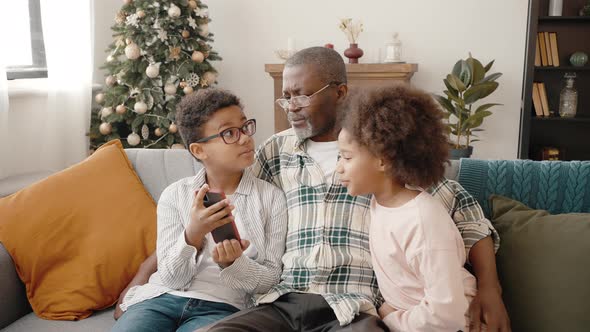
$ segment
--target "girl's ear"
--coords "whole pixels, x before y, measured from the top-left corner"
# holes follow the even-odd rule
[[[200,160],[204,160],[208,157],[203,148],[203,145],[200,143],[193,143],[189,145],[189,150],[191,154],[195,157]]]
[[[379,161],[379,171],[384,172],[385,172],[387,167],[386,168],[386,164],[384,160],[380,158]]]

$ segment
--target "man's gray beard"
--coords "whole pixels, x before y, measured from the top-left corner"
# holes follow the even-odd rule
[[[309,120],[307,119],[305,120],[306,126],[305,128],[293,128],[296,135],[300,140],[304,140],[312,137],[313,135],[313,129],[311,124]]]

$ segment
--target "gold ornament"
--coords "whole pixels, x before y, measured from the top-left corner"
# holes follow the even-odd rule
[[[175,133],[178,131],[177,125],[173,123],[171,125],[170,123],[169,129],[168,127],[169,132],[174,134]]]
[[[127,110],[124,104],[121,104],[116,107],[116,113],[122,115],[120,114],[124,114],[126,111]]]
[[[126,16],[124,12],[120,11],[116,14],[115,18],[115,22],[120,25],[124,24],[126,20]]]
[[[164,90],[166,94],[171,95],[175,95],[176,93],[176,86],[173,84],[171,83],[169,83],[165,85]]]
[[[113,108],[111,107],[103,107],[100,113],[101,120],[102,119],[106,117],[107,117],[113,113]]]
[[[136,113],[141,114],[147,113],[146,112],[148,108],[146,103],[142,101],[141,101],[134,103],[134,109]]]
[[[181,81],[179,84],[179,85],[181,88],[185,88],[187,85],[188,84],[184,81]]]
[[[111,124],[107,122],[103,122],[99,127],[99,132],[103,135],[109,135],[112,131],[112,126]]]
[[[206,72],[202,75],[200,84],[203,87],[209,86],[215,83],[217,77],[216,73],[209,71],[207,72]]]
[[[114,56],[111,54],[112,55],[108,55],[106,59],[107,62],[111,62],[115,60]]]
[[[184,39],[188,39],[190,36],[190,32],[187,30],[183,30],[181,34]]]
[[[193,10],[197,8],[197,2],[193,0],[190,0],[188,3],[189,7]]]
[[[142,19],[141,18],[145,17],[145,12],[142,10],[138,10],[136,13],[138,17],[138,18]]]
[[[199,51],[194,51],[191,56],[192,61],[196,62],[197,63],[201,63],[204,61],[204,57],[205,58],[203,53]]]
[[[170,53],[169,58],[173,60],[177,60],[180,59],[181,48],[179,47],[170,47]]]
[[[154,133],[157,137],[161,137],[164,133],[162,129],[160,128],[156,128],[154,132]]]
[[[146,69],[146,75],[150,78],[154,78],[158,76],[159,74],[159,63],[153,63],[155,64],[150,64]]]
[[[99,104],[100,104],[104,103],[105,99],[105,95],[102,93],[98,93],[95,97],[95,101]]]
[[[127,37],[125,40],[126,45],[128,45],[132,43],[133,41],[132,42],[131,38]]]
[[[199,36],[200,34],[200,36],[205,38],[209,36],[209,28],[208,24],[204,24],[200,26]]]
[[[110,75],[106,77],[105,80],[106,85],[110,87],[114,86],[117,82],[117,81],[116,77]]]
[[[141,140],[140,136],[134,132],[127,137],[127,141],[130,146],[135,146],[139,144]]]
[[[123,0],[124,4],[128,5],[132,3],[133,0]]]
[[[138,45],[134,43],[130,43],[132,44],[127,45],[125,49],[125,54],[128,59],[133,60],[138,59],[140,56],[140,49]]]
[[[179,7],[178,8],[175,4],[171,4],[170,8],[168,10],[168,15],[172,18],[176,18],[180,16],[181,15],[181,11]]]
[[[185,95],[189,95],[189,94],[193,93],[194,90],[193,89],[191,86],[188,86],[184,87],[183,91]]]

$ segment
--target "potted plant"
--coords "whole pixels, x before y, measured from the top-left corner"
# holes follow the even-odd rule
[[[462,157],[470,157],[473,150],[471,143],[478,141],[476,133],[484,130],[480,128],[484,119],[492,114],[489,108],[502,104],[492,103],[481,104],[477,107],[473,104],[488,96],[496,90],[499,84],[497,80],[503,73],[495,73],[487,74],[494,63],[494,59],[484,67],[478,59],[472,57],[470,52],[468,58],[457,61],[452,70],[443,81],[446,87],[444,91],[445,96],[435,95],[435,98],[442,107],[445,116],[451,152],[451,159],[458,159]]]

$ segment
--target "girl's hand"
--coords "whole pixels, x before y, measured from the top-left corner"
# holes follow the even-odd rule
[[[213,261],[223,268],[230,266],[234,261],[242,255],[243,251],[247,249],[250,244],[249,240],[242,240],[241,243],[234,239],[230,240],[225,240],[216,244],[212,252],[212,257]]]
[[[383,319],[388,315],[396,311],[396,309],[391,306],[385,302],[384,302],[380,308],[378,310],[379,316]]]

